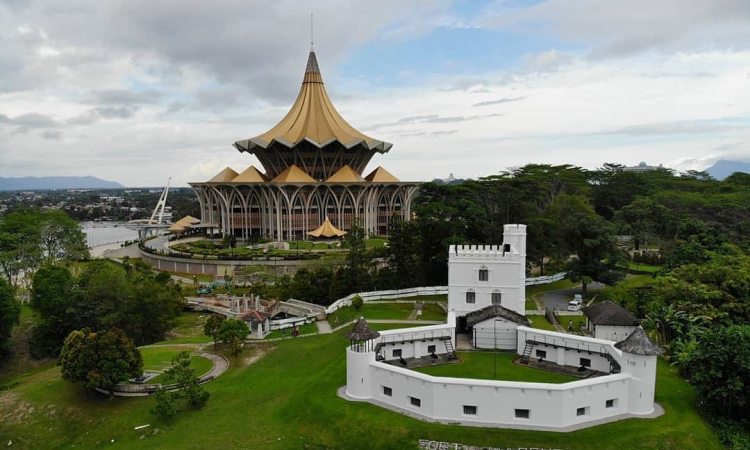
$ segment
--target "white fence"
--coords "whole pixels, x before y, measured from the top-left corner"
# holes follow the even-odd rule
[[[353,298],[358,295],[366,302],[380,300],[391,300],[400,298],[433,295],[448,295],[448,286],[434,286],[432,287],[420,287],[397,290],[388,290],[367,292],[355,294],[351,294],[334,302],[326,308],[325,313],[330,314],[342,307],[350,306]],[[551,283],[564,279],[566,274],[564,271],[553,275],[526,279],[525,286],[531,286]]]

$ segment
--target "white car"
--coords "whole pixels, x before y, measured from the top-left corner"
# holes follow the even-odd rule
[[[576,312],[581,310],[583,304],[581,295],[580,294],[576,294],[573,300],[568,303],[568,307],[567,310]]]

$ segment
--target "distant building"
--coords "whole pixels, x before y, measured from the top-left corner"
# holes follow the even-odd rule
[[[420,183],[401,181],[380,166],[367,175],[364,171],[373,155],[388,153],[392,144],[369,137],[352,127],[336,110],[326,91],[314,50],[310,51],[301,89],[295,102],[285,117],[269,131],[257,136],[235,142],[237,150],[255,155],[263,167],[263,172],[251,165],[239,174],[228,167],[206,182],[189,183],[198,194],[202,223],[213,224],[224,234],[246,239],[257,236],[281,241],[305,238],[328,220],[335,228],[346,231],[356,222],[370,234],[386,234],[393,216],[411,220],[411,205]]]
[[[634,166],[627,166],[623,167],[622,171],[637,172],[645,172],[658,170],[663,168],[663,165],[655,166],[648,165],[647,163],[642,161],[638,165]]]

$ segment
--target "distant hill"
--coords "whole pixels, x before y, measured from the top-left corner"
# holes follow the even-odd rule
[[[0,190],[39,190],[62,189],[103,189],[124,188],[122,184],[116,182],[104,180],[91,176],[52,176],[50,177],[0,177]]]
[[[741,172],[750,173],[750,162],[746,162],[726,160],[719,160],[712,166],[705,170],[713,177],[719,180],[723,180],[734,172]]]

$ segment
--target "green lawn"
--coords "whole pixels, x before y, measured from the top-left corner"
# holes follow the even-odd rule
[[[140,349],[143,360],[143,370],[162,371],[170,367],[173,358],[178,355],[181,351],[186,351],[190,352],[195,350],[195,347],[176,346],[174,347],[145,347]],[[209,359],[199,356],[191,356],[191,366],[195,371],[195,376],[200,376],[206,373],[212,368],[213,364]],[[161,383],[164,376],[160,375],[148,381],[150,383]]]
[[[275,330],[268,334],[265,339],[287,338],[291,338],[291,328],[287,329],[281,330]],[[313,321],[313,323],[303,324],[299,329],[300,335],[315,334],[319,331],[318,330],[316,325]]]
[[[548,321],[544,315],[526,315],[527,319],[531,322],[531,327],[551,331],[557,331],[555,327]]]
[[[474,378],[516,381],[555,383],[564,383],[578,380],[578,378],[514,364],[513,360],[519,356],[511,353],[467,352],[457,352],[460,363],[433,366],[417,369],[417,371],[430,375],[460,378]]]
[[[384,320],[407,320],[414,309],[414,303],[394,303],[387,301],[375,302],[365,303],[359,312],[350,306],[341,308],[328,316],[329,323],[334,327],[353,320],[363,316],[367,319]],[[413,320],[430,320],[438,321],[446,319],[446,314],[439,305],[435,304],[434,300],[424,304],[422,318]],[[422,297],[413,297],[409,300],[422,301]]]
[[[567,450],[646,449],[722,449],[716,438],[697,413],[693,389],[678,377],[666,363],[659,363],[656,397],[666,410],[666,415],[656,419],[631,419],[569,433],[561,433],[464,427],[423,422],[370,404],[348,402],[336,396],[336,389],[346,383],[344,349],[348,342],[342,332],[274,343],[275,348],[253,365],[234,364],[225,374],[205,385],[212,396],[202,410],[181,413],[170,425],[160,422],[148,412],[154,405],[153,398],[112,398],[87,394],[77,387],[61,380],[57,367],[20,377],[16,386],[0,394],[0,438],[13,441],[13,449],[80,448],[169,449],[242,448],[282,449],[415,449],[419,439],[458,442],[473,446],[558,448]],[[145,423],[152,426],[143,430],[132,429]]]
[[[175,343],[196,344],[212,342],[212,338],[203,334],[203,328],[207,318],[210,313],[202,312],[183,312],[177,319],[174,327],[169,333],[166,340],[161,343]]]
[[[630,261],[627,266],[627,270],[632,273],[651,274],[658,272],[664,268],[660,265],[655,265],[642,263],[638,263]]]

